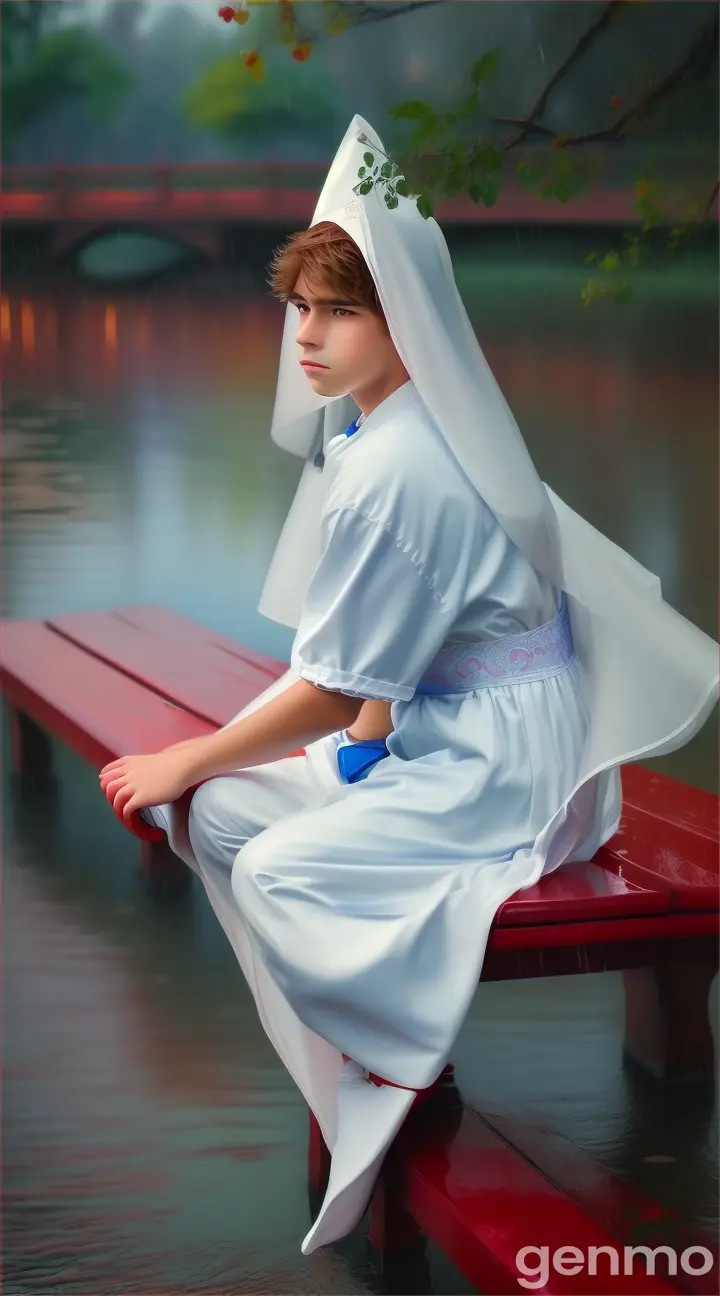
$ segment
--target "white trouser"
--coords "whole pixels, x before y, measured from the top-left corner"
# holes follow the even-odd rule
[[[305,1254],[346,1234],[360,1220],[385,1153],[411,1106],[413,1093],[401,1089],[377,1088],[366,1081],[364,1069],[352,1061],[343,1065],[339,1050],[303,1025],[267,970],[233,890],[232,878],[245,844],[289,817],[328,806],[349,793],[337,769],[336,750],[347,734],[343,729],[307,746],[305,757],[291,757],[208,780],[193,796],[186,826],[175,806],[157,806],[142,812],[147,821],[167,831],[172,847],[201,878],[210,902],[234,950],[254,996],[263,1027],[313,1110],[332,1155],[331,1175],[323,1207],[302,1246]]]
[[[191,801],[188,824],[189,836],[196,857],[203,867],[221,873],[229,880],[237,855],[247,841],[282,820],[305,809],[319,809],[345,794],[347,786],[342,780],[337,767],[336,752],[338,744],[346,738],[346,730],[341,730],[310,744],[306,750],[306,756],[290,757],[216,777],[201,785]],[[142,811],[143,819],[168,832],[170,822],[169,807],[157,806]]]

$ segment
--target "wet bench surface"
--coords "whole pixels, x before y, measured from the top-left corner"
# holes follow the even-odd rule
[[[718,798],[636,765],[623,766],[623,814],[618,834],[588,863],[568,865],[502,905],[491,931],[481,979],[496,980],[620,970],[624,972],[626,1001],[626,1055],[660,1080],[700,1080],[712,1077],[713,1049],[707,1007],[709,988],[718,966]],[[125,752],[153,752],[178,741],[211,733],[229,720],[287,670],[287,664],[260,653],[166,608],[130,605],[109,611],[74,614],[44,621],[5,621],[0,642],[0,685],[11,709],[14,773],[25,784],[53,778],[49,735],[63,741],[97,769]],[[557,1136],[522,1127],[510,1116],[472,1113],[444,1092],[407,1122],[393,1149],[372,1203],[371,1238],[384,1253],[419,1226],[432,1236],[481,1290],[525,1292],[514,1258],[520,1234],[523,1246],[557,1243],[585,1248],[622,1235],[618,1225],[629,1189],[568,1145],[559,1156]],[[608,1292],[717,1291],[717,1267],[707,1276],[665,1272],[611,1275],[599,1265],[597,1275],[551,1273],[543,1292]],[[142,842],[142,865],[163,887],[190,875],[161,841]],[[318,1192],[327,1164],[317,1128],[311,1120],[310,1184]],[[632,1209],[645,1223],[657,1217],[656,1208],[635,1194]]]

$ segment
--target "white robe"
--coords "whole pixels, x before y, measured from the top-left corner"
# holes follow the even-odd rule
[[[198,872],[253,991],[264,1027],[317,1117],[333,1155],[331,1179],[323,1208],[302,1249],[306,1253],[347,1233],[361,1217],[383,1156],[409,1109],[413,1094],[366,1083],[363,1067],[406,1087],[428,1086],[444,1065],[478,983],[489,930],[499,905],[567,859],[590,858],[618,827],[621,800],[618,770],[610,770],[577,788],[589,717],[579,660],[555,677],[442,696],[414,694],[415,687],[444,643],[498,638],[535,628],[555,616],[558,593],[536,573],[482,503],[409,382],[379,406],[350,438],[338,434],[326,447],[327,488],[321,530],[321,552],[293,647],[291,671],[241,714],[247,714],[300,676],[330,689],[393,702],[389,753],[362,782],[345,785],[336,772],[337,734],[312,745],[307,772],[299,757],[209,781],[195,794],[189,830],[173,806],[166,809],[172,847]],[[257,822],[259,785],[273,800],[273,824]],[[209,862],[225,850],[231,878]],[[357,1063],[342,1067],[343,1051]]]

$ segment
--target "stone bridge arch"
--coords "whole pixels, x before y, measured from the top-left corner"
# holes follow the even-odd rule
[[[74,222],[58,222],[50,232],[47,247],[50,256],[54,261],[79,252],[100,237],[121,233],[141,233],[167,238],[169,242],[181,243],[213,261],[222,258],[223,232],[217,225],[155,221],[111,222],[105,220]]]

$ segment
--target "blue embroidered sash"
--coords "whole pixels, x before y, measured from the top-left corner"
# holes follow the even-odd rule
[[[559,609],[554,618],[535,629],[498,639],[473,643],[450,644],[441,649],[416,687],[416,695],[434,695],[473,691],[488,687],[534,681],[558,675],[568,668],[575,658],[575,652],[567,596],[562,592]]]

